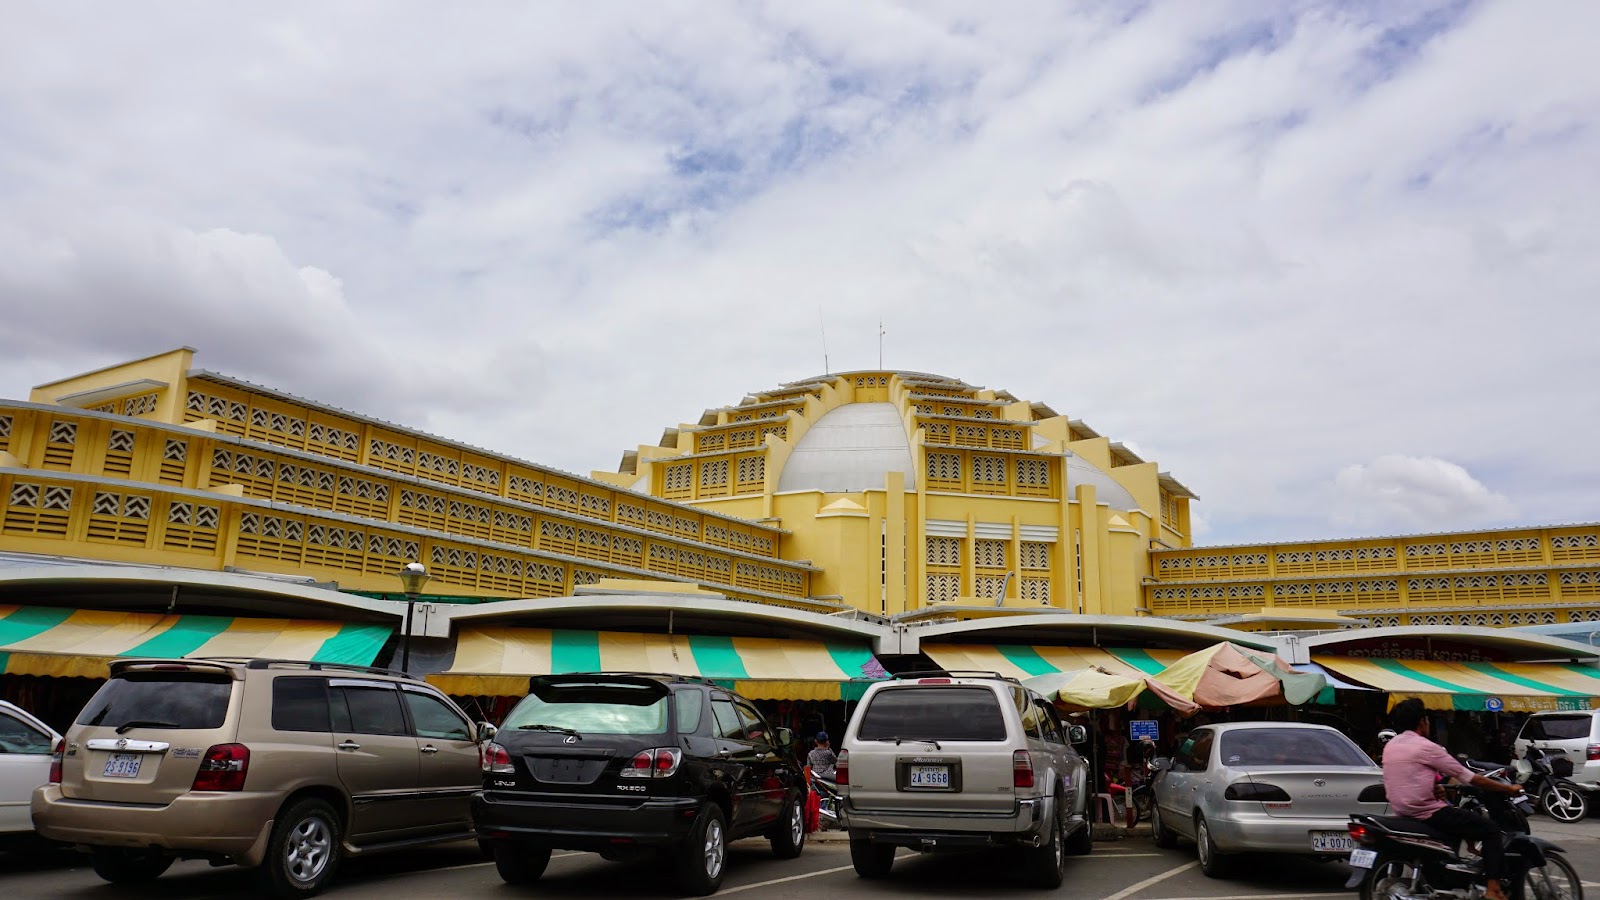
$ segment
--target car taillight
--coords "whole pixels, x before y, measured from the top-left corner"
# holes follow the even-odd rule
[[[1364,824],[1353,822],[1348,826],[1348,831],[1351,838],[1358,843],[1368,843],[1372,842],[1373,838],[1369,830]]]
[[[211,746],[202,758],[191,788],[195,791],[239,791],[243,789],[249,765],[250,750],[242,744],[224,744]]]
[[[1025,750],[1016,750],[1013,755],[1013,788],[1030,788],[1034,786],[1034,771],[1029,752]]]
[[[922,678],[917,681],[918,684],[951,684],[951,679],[947,678]]]
[[[665,778],[675,774],[681,762],[681,751],[676,748],[654,748],[638,752],[622,769],[620,776],[627,778]]]
[[[1357,802],[1387,802],[1386,790],[1383,784],[1374,784],[1363,789],[1357,797]]]
[[[848,757],[849,750],[840,750],[835,761],[835,783],[841,787],[848,786],[849,782]]]
[[[483,772],[505,774],[514,773],[515,769],[511,759],[505,748],[497,743],[491,742],[484,746],[481,756],[481,767]]]
[[[60,784],[62,780],[62,774],[65,746],[64,740],[58,740],[53,750],[48,777],[48,784]]]
[[[1245,781],[1240,781],[1231,784],[1226,788],[1223,796],[1225,800],[1236,801],[1281,802],[1291,802],[1291,798],[1283,788],[1275,785]]]
[[[1600,761],[1600,744],[1588,744],[1586,750],[1586,760],[1591,761]]]

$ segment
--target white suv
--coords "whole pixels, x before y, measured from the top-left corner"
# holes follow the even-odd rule
[[[1090,792],[1086,762],[1072,746],[1087,740],[1082,726],[1065,727],[1048,700],[1013,680],[991,673],[956,673],[926,676],[906,675],[870,686],[845,731],[837,764],[842,820],[849,833],[852,861],[859,876],[872,879],[889,873],[897,846],[930,851],[1012,846],[1023,848],[1025,875],[1038,886],[1055,888],[1064,880],[1064,855],[1088,853],[1092,848],[1087,806]]]
[[[1519,758],[1524,757],[1529,746],[1538,746],[1553,762],[1563,757],[1573,765],[1569,780],[1586,791],[1600,790],[1600,711],[1581,710],[1537,713],[1527,718],[1514,742],[1514,750]]]

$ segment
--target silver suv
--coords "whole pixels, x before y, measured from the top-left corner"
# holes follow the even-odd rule
[[[910,674],[870,686],[846,729],[836,767],[842,818],[849,834],[853,866],[862,878],[887,876],[898,846],[925,852],[990,847],[1022,847],[1026,878],[1041,887],[1056,888],[1063,880],[1065,854],[1087,854],[1092,847],[1087,805],[1091,796],[1086,763],[1072,745],[1085,743],[1086,731],[1080,726],[1065,727],[1050,703],[1041,695],[997,674],[962,672],[932,675]]]

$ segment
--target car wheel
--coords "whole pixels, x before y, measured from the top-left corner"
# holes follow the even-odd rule
[[[725,821],[720,807],[710,802],[703,804],[689,835],[677,854],[676,867],[679,886],[688,894],[700,896],[716,893],[722,882],[726,860],[727,840]]]
[[[774,855],[780,859],[793,859],[799,857],[804,847],[806,837],[803,804],[797,800],[788,804],[778,826],[778,830],[773,833],[770,839]]]
[[[1220,852],[1212,838],[1207,820],[1202,816],[1196,821],[1196,842],[1200,865],[1205,875],[1212,878],[1226,877],[1231,867],[1229,859]]]
[[[496,871],[505,883],[513,885],[529,884],[538,880],[547,868],[551,855],[551,847],[507,841],[498,841],[491,844]]]
[[[1545,813],[1556,820],[1566,823],[1581,821],[1587,814],[1587,801],[1579,789],[1565,784],[1551,785],[1542,795],[1540,801]]]
[[[1058,888],[1064,880],[1065,854],[1062,815],[1058,812],[1049,827],[1048,837],[1041,846],[1025,849],[1024,870],[1028,881],[1036,887],[1052,890]]]
[[[91,851],[91,862],[95,873],[105,881],[115,884],[135,884],[155,880],[172,865],[174,858],[153,851],[118,848],[95,847]]]
[[[1152,803],[1151,814],[1151,827],[1152,839],[1157,848],[1168,849],[1176,848],[1178,841],[1177,834],[1164,824],[1158,805]]]
[[[340,861],[340,825],[338,816],[331,805],[321,799],[307,798],[294,803],[281,811],[273,827],[259,874],[264,891],[274,897],[285,898],[309,897],[317,893],[333,875]]]
[[[852,863],[858,876],[862,878],[872,879],[886,877],[892,868],[895,852],[895,846],[886,844],[880,845],[866,839],[851,838],[850,849]]]
[[[1079,823],[1078,829],[1065,839],[1064,848],[1069,855],[1087,855],[1091,853],[1093,848],[1093,826],[1086,815]]]

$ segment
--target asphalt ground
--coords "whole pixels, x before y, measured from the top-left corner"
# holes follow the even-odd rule
[[[540,882],[522,888],[505,885],[471,842],[347,861],[323,896],[345,900],[410,900],[414,898],[635,898],[653,900],[679,897],[668,868],[651,859],[617,864],[588,853],[557,853]],[[888,879],[867,881],[855,876],[842,834],[814,835],[800,859],[784,861],[773,858],[765,840],[745,840],[730,847],[727,875],[719,895],[751,900],[810,898],[1027,898],[1044,893],[1019,881],[1015,857],[980,853],[925,856],[903,851]],[[1209,879],[1199,871],[1191,844],[1160,851],[1145,834],[1103,829],[1091,855],[1069,858],[1066,882],[1059,896],[1105,900],[1292,900],[1350,894],[1341,888],[1349,870],[1340,861],[1321,863],[1271,856],[1244,857],[1228,879]],[[136,888],[102,883],[77,853],[37,853],[0,855],[0,900],[146,898],[165,900],[231,900],[253,894],[252,872],[181,861],[159,880]],[[1560,843],[1585,882],[1586,894],[1600,899],[1600,818],[1565,827],[1541,817],[1534,820],[1534,833]]]

